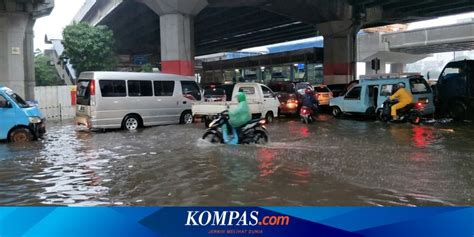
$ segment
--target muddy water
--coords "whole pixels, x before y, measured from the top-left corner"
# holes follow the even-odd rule
[[[178,125],[147,128],[137,132],[111,131],[100,133],[81,131],[69,122],[48,124],[48,136],[45,140],[24,145],[0,144],[0,205],[247,205],[378,205],[382,206],[403,205],[411,206],[428,205],[474,205],[474,126],[470,124],[438,124],[422,126],[414,126],[407,124],[384,124],[379,122],[336,119],[322,114],[316,123],[306,125],[287,119],[282,119],[269,126],[271,142],[264,146],[233,146],[209,144],[199,139],[203,132],[203,125],[182,126]]]

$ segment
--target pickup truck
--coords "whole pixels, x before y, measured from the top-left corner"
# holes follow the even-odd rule
[[[227,101],[217,102],[197,102],[193,104],[192,109],[193,116],[196,118],[201,118],[205,123],[207,125],[220,113],[226,110],[231,109],[237,105],[238,103],[235,97],[236,93],[243,92],[246,94],[251,113],[253,118],[265,118],[270,123],[278,113],[279,101],[273,91],[265,85],[257,83],[238,83],[233,86],[232,94],[227,96]]]

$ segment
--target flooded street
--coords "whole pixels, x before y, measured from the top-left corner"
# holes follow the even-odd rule
[[[269,125],[270,143],[264,146],[233,146],[208,144],[200,139],[204,131],[204,125],[200,124],[189,126],[176,125],[147,128],[134,132],[121,131],[89,132],[77,129],[71,121],[48,124],[48,134],[45,140],[24,145],[0,143],[0,205],[135,205],[139,206],[158,205],[255,205],[263,206],[282,205],[354,206],[363,205],[379,205],[383,206],[402,205],[412,206],[427,205],[474,205],[474,126],[470,124],[440,124],[417,126],[406,124],[384,124],[379,122],[344,119],[334,119],[328,115],[320,115],[316,123],[305,125],[296,120],[282,119]]]

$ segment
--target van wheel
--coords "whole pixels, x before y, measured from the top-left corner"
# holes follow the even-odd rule
[[[365,114],[367,118],[374,118],[372,117],[376,116],[375,108],[374,107],[370,107],[366,110]]]
[[[272,123],[274,119],[274,117],[273,112],[267,112],[265,116],[265,119],[267,123]]]
[[[341,109],[337,106],[333,106],[335,107],[332,107],[332,115],[335,117],[340,117],[342,113]]]
[[[467,106],[461,101],[455,101],[454,104],[453,102],[449,108],[449,116],[456,120],[463,120],[466,118]]]
[[[122,125],[123,128],[128,130],[130,131],[134,131],[138,129],[140,125],[140,121],[138,117],[135,115],[130,115],[126,117],[125,118]]]
[[[191,111],[184,111],[181,116],[180,119],[180,124],[183,124],[188,125],[193,123],[194,119]]]
[[[29,130],[25,128],[17,128],[10,133],[9,140],[11,142],[17,143],[28,142],[33,140],[33,136]]]

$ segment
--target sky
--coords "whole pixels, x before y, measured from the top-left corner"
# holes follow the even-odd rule
[[[50,48],[50,46],[44,43],[44,37],[46,33],[52,38],[61,38],[62,31],[64,27],[71,23],[74,16],[85,2],[85,0],[55,0],[55,7],[50,15],[37,20],[34,28],[35,34],[35,49],[39,47],[42,51],[46,48]],[[416,29],[457,23],[458,20],[468,18],[474,18],[474,12],[469,13],[452,16],[444,17],[431,20],[417,22],[409,24],[408,29]],[[302,39],[301,42],[306,41]]]
[[[52,38],[61,38],[62,32],[65,26],[71,23],[72,19],[82,6],[85,2],[85,0],[55,0],[55,6],[51,14],[47,16],[37,19],[34,28],[35,37],[34,41],[35,49],[39,48],[39,49],[43,50],[46,48],[50,48],[50,46],[44,43],[44,39],[45,33]]]

